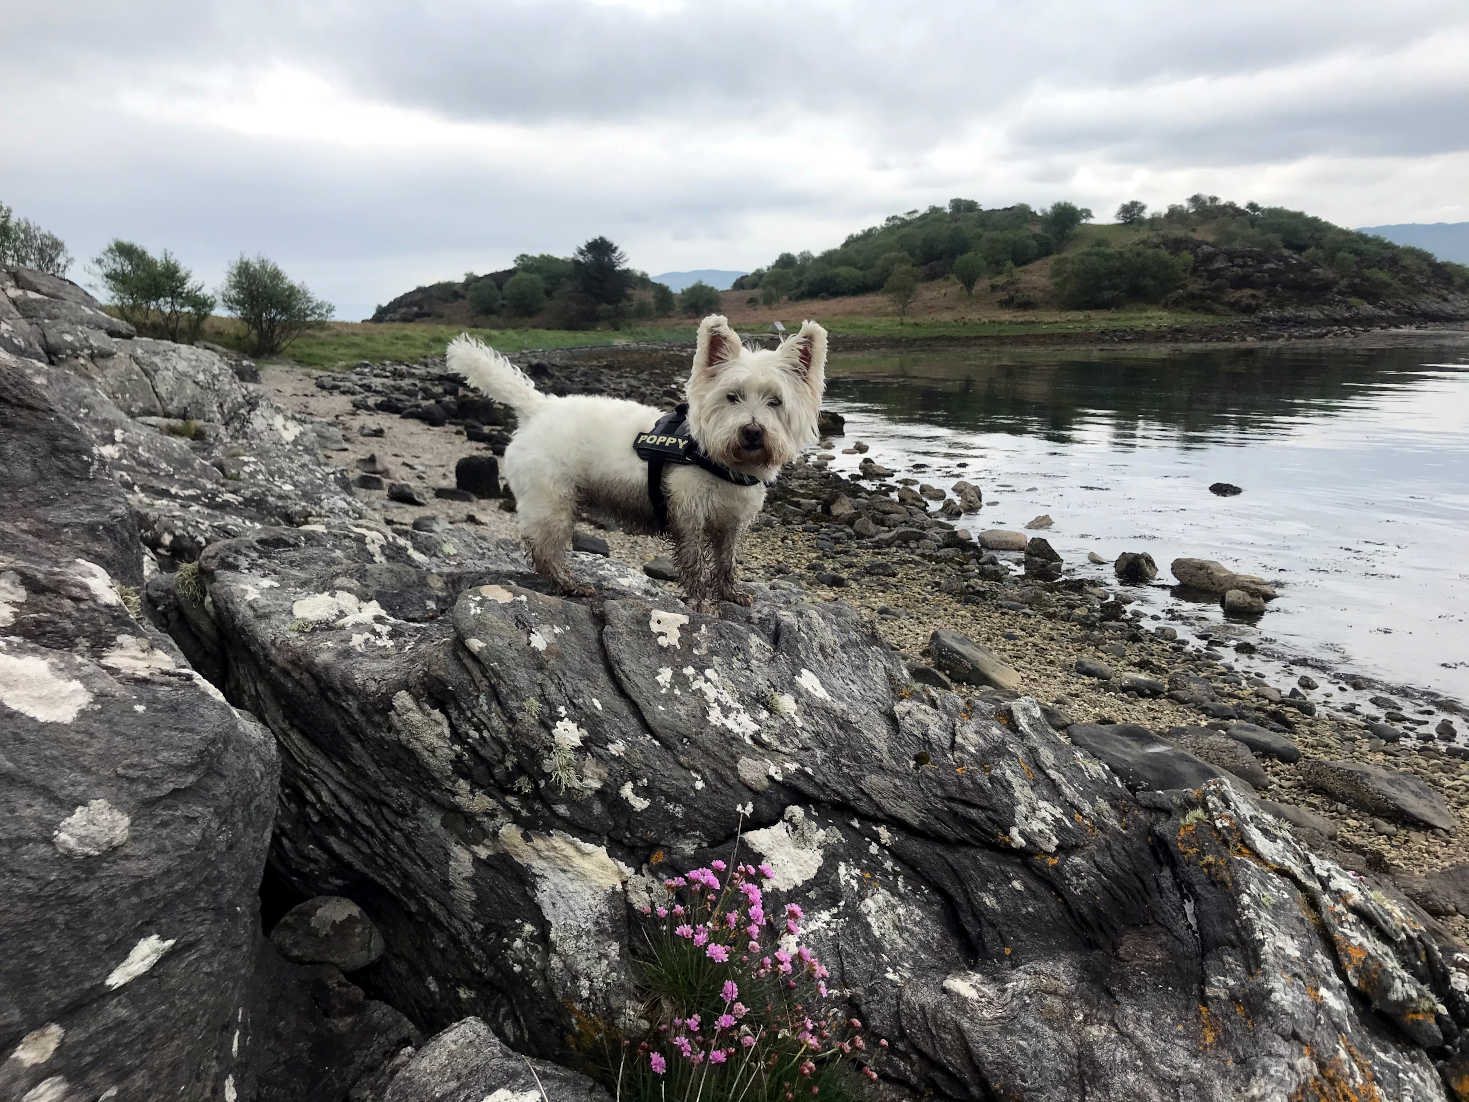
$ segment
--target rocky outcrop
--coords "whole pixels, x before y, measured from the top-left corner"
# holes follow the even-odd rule
[[[389,536],[279,529],[211,546],[199,564],[216,618],[228,693],[271,722],[285,759],[275,866],[302,893],[369,885],[388,948],[377,981],[415,1019],[435,1028],[474,1014],[517,1048],[556,1055],[566,1002],[599,1016],[618,1012],[639,904],[667,873],[742,846],[776,868],[775,887],[801,904],[843,991],[904,1058],[913,1087],[945,1096],[1268,1098],[1370,1073],[1380,1090],[1442,1097],[1427,1051],[1454,1035],[1466,1011],[1445,963],[1406,910],[1297,844],[1285,826],[1227,783],[1132,798],[1105,767],[1052,732],[1034,702],[1015,701],[1005,724],[982,701],[912,686],[895,655],[840,605],[811,606],[781,587],[762,589],[754,610],[702,617],[600,561],[605,600],[589,605],[542,594],[514,550],[461,529]]]
[[[274,811],[278,762],[273,739],[259,723],[234,709],[186,661],[174,643],[138,615],[145,558],[128,500],[90,439],[72,419],[78,408],[52,399],[60,373],[28,337],[0,353],[0,480],[9,495],[0,541],[0,883],[0,1098],[248,1098],[254,1056],[250,977],[258,940],[258,885]],[[78,295],[44,299],[45,280],[27,275],[0,288],[14,313],[0,325],[14,339],[20,314],[50,348],[99,314]]]

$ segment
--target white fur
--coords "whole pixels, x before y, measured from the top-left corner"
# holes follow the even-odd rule
[[[657,523],[647,492],[647,467],[632,448],[637,433],[650,430],[662,411],[637,402],[588,395],[554,396],[539,393],[529,378],[504,357],[466,334],[454,339],[448,347],[448,365],[489,396],[516,409],[520,425],[505,452],[502,470],[517,500],[517,509],[538,570],[568,592],[587,592],[571,576],[564,560],[578,510],[634,530],[653,531]],[[727,467],[768,481],[808,443],[815,441],[828,341],[824,328],[809,321],[774,350],[747,350],[722,315],[702,321],[686,392],[691,430],[709,455]],[[693,600],[742,599],[733,586],[735,542],[764,503],[764,486],[738,487],[694,466],[669,464],[664,470],[670,529],[684,586]]]

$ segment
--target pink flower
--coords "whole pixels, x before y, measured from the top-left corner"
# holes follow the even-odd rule
[[[758,867],[761,875],[767,879],[773,879],[775,875],[773,868],[767,863],[763,863]]]
[[[666,1060],[660,1053],[654,1052],[650,1052],[649,1057],[651,1069],[656,1075],[663,1075],[666,1071],[667,1065]]]
[[[753,1035],[747,1033],[742,1036],[740,1040],[741,1045],[746,1048],[752,1048],[756,1042]]]
[[[709,940],[709,932],[707,928],[701,925],[693,935],[693,944],[697,947],[705,945]]]
[[[706,951],[706,955],[711,959],[718,963],[723,963],[727,962],[729,957],[728,950],[723,946],[716,943],[709,945]]]
[[[709,1059],[711,1064],[721,1064],[725,1062],[727,1058],[727,1054],[725,1050],[721,1049],[716,1049],[710,1052]]]
[[[686,939],[692,939],[694,936],[693,928],[687,924],[683,924],[675,928],[674,932],[676,936]]]
[[[751,953],[759,952],[759,942],[755,940],[752,940],[747,943],[747,950]]]
[[[717,1030],[730,1029],[736,1025],[736,1019],[731,1015],[727,1013],[720,1016],[715,1023]]]
[[[799,920],[804,917],[803,912],[800,906],[794,903],[787,903],[784,909],[788,917]]]
[[[792,935],[798,935],[800,932],[800,927],[794,920],[788,919],[785,924],[787,932]]]
[[[743,1018],[748,1012],[748,1008],[739,1002],[736,1002],[731,1009],[734,1017],[737,1019]]]
[[[680,904],[676,904],[672,909],[672,914],[676,916],[683,916],[685,913],[685,908]]]
[[[726,912],[725,920],[725,924],[728,929],[733,929],[739,924],[739,917],[738,913],[734,911]]]
[[[692,1053],[692,1047],[687,1037],[680,1037],[675,1039],[674,1044],[686,1059],[691,1057]]]
[[[738,988],[734,981],[728,980],[722,985],[721,993],[723,1000],[727,1003],[737,1000],[739,996]]]
[[[701,1015],[693,1015],[688,1018],[686,1024],[690,1033],[697,1033],[700,1027],[701,1019]]]
[[[727,867],[726,863],[721,860],[716,859],[710,863],[711,867],[718,872],[723,872]]]
[[[657,917],[664,919],[668,916],[669,912],[667,908],[662,906],[659,906],[656,911]]]
[[[752,939],[757,939],[760,935],[760,927],[757,925],[752,923],[745,928],[746,934]]]

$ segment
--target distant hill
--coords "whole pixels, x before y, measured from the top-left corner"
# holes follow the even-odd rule
[[[1380,236],[1396,244],[1421,248],[1433,254],[1441,260],[1469,265],[1469,222],[1424,224],[1416,223],[1360,227],[1358,232]]]
[[[663,283],[676,293],[680,292],[694,283],[702,281],[721,291],[730,289],[733,282],[748,273],[742,271],[702,269],[689,271],[663,273],[652,277],[655,282]]]

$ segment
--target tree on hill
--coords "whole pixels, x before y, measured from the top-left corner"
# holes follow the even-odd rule
[[[902,264],[893,269],[883,286],[883,292],[893,303],[898,312],[900,319],[904,318],[916,295],[919,281],[917,271],[912,265]]]
[[[63,279],[72,259],[60,237],[41,229],[27,218],[15,219],[11,208],[0,201],[0,268],[23,267],[35,269]]]
[[[203,282],[194,280],[191,272],[166,250],[157,258],[135,243],[115,239],[93,260],[92,269],[106,288],[112,303],[122,318],[143,333],[182,343],[193,343],[199,336],[216,303],[215,297],[204,292]]]
[[[1137,200],[1133,200],[1121,204],[1117,210],[1115,217],[1120,224],[1131,225],[1142,221],[1146,214],[1146,204]]]
[[[985,259],[979,252],[971,251],[959,256],[954,263],[953,275],[963,288],[967,296],[972,296],[974,286],[986,271]]]
[[[544,308],[546,301],[546,286],[541,276],[530,271],[519,270],[505,284],[501,292],[503,305],[511,312],[522,317],[532,315]]]
[[[1069,202],[1058,201],[1045,211],[1041,218],[1041,226],[1054,240],[1058,246],[1066,243],[1082,223],[1090,220],[1093,216],[1090,209],[1079,207]]]
[[[599,236],[591,239],[577,249],[572,261],[572,277],[579,291],[596,304],[615,307],[620,305],[627,294],[632,273],[628,270],[626,255],[606,237]]]
[[[1069,309],[1112,308],[1131,302],[1157,303],[1182,286],[1188,274],[1190,258],[1186,255],[1175,256],[1162,249],[1143,246],[1115,249],[1104,246],[1093,246],[1058,257],[1052,269],[1053,285],[1062,306]]]
[[[681,309],[686,314],[693,316],[702,316],[718,311],[721,303],[719,292],[712,286],[702,281],[697,281],[685,289],[680,296]]]
[[[537,276],[542,282],[543,295],[554,295],[565,280],[570,279],[573,273],[573,263],[570,259],[542,253],[537,255],[521,254],[515,258],[515,270]]]
[[[655,316],[664,317],[671,315],[677,306],[673,291],[665,283],[655,282],[652,288],[652,305]]]
[[[467,297],[471,309],[476,315],[490,316],[499,312],[501,305],[501,290],[492,277],[486,276],[476,280],[470,284]]]
[[[219,295],[220,303],[244,324],[251,338],[251,354],[262,356],[278,353],[300,334],[329,320],[333,313],[333,305],[315,297],[303,283],[292,282],[280,267],[263,255],[250,259],[242,255],[228,269]]]

